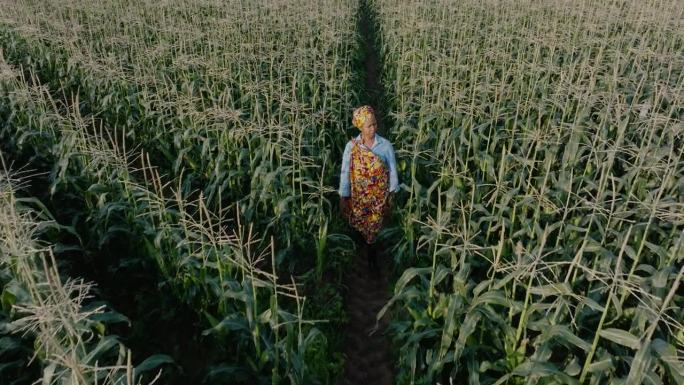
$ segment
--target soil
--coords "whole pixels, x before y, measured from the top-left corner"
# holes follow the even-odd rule
[[[388,127],[393,127],[394,119],[388,114],[387,93],[383,84],[380,80],[380,75],[383,65],[382,57],[379,53],[379,49],[376,45],[380,41],[377,37],[377,13],[374,7],[365,0],[359,0],[359,17],[357,21],[357,27],[359,32],[358,37],[363,57],[357,64],[363,80],[363,89],[359,96],[359,105],[369,104],[375,111],[376,118],[378,125],[378,133],[386,138]]]
[[[379,279],[373,276],[368,267],[364,256],[356,255],[352,266],[347,272],[345,279],[347,290],[345,301],[345,309],[349,317],[349,321],[344,330],[347,340],[345,351],[345,385],[389,385],[393,384],[394,375],[393,362],[390,352],[390,341],[383,333],[389,321],[387,316],[383,317],[377,324],[377,330],[373,331],[376,325],[376,316],[379,311],[389,299],[388,265],[391,260],[388,256],[381,253],[378,257],[378,264],[381,272]]]
[[[390,300],[389,267],[392,258],[384,253],[382,245],[377,259],[380,271],[380,278],[375,278],[369,269],[365,255],[357,254],[344,279],[346,288],[344,307],[349,319],[344,331],[346,337],[344,381],[344,385],[390,385],[394,383],[395,374],[389,339],[384,335],[388,322],[388,316],[383,317],[376,325],[376,314]],[[362,98],[375,109],[379,134],[386,135],[385,125],[388,121],[383,103],[385,93],[379,78],[380,59],[375,44],[376,24],[374,8],[366,1],[360,0],[360,17],[358,23],[360,34],[363,41],[365,55],[363,63],[365,82]]]

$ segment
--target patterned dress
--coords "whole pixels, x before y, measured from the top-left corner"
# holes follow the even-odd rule
[[[351,209],[350,224],[362,234],[368,244],[374,243],[383,221],[383,210],[388,195],[389,173],[388,168],[381,159],[363,144],[361,140],[352,139],[353,145],[351,152],[350,174],[351,196],[350,203]]]

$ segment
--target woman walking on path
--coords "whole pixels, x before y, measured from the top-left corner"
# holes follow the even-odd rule
[[[374,110],[367,104],[354,110],[352,120],[353,125],[362,131],[358,136],[347,143],[344,151],[341,171],[339,192],[342,215],[349,220],[350,224],[356,231],[356,237],[361,247],[362,255],[366,256],[369,268],[375,275],[379,275],[376,238],[379,231],[389,216],[394,198],[394,194],[399,188],[394,149],[390,142],[376,133],[377,123]]]

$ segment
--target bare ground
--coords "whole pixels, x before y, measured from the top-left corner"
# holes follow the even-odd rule
[[[349,322],[344,331],[347,338],[347,344],[345,350],[346,361],[345,366],[345,385],[388,385],[393,384],[394,373],[389,340],[383,334],[388,322],[387,316],[381,319],[375,332],[371,331],[376,325],[376,314],[389,299],[387,272],[388,257],[381,253],[378,257],[378,263],[382,275],[377,279],[370,273],[365,258],[360,255],[355,255],[353,264],[347,272],[346,277],[347,294],[345,300],[345,309],[349,317]]]

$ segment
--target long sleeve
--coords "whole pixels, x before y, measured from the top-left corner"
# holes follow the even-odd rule
[[[392,145],[388,142],[389,147],[388,156],[388,162],[390,174],[389,187],[389,192],[397,192],[399,189],[398,176],[397,167],[394,150]]]
[[[350,190],[350,180],[349,176],[350,168],[351,147],[351,142],[348,142],[345,148],[343,155],[340,177],[339,191],[339,195],[343,197],[349,197],[351,193]]]

